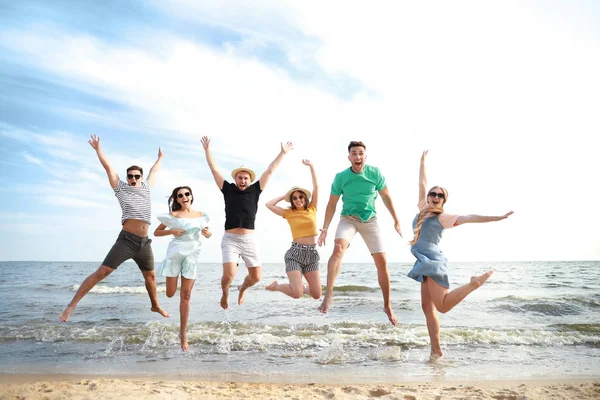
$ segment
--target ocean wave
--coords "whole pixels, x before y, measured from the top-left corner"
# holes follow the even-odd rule
[[[208,352],[224,353],[239,351],[278,352],[282,353],[295,352],[320,351],[337,343],[346,348],[405,348],[430,346],[426,325],[403,325],[395,328],[387,324],[347,322],[321,326],[311,324],[293,325],[284,324],[274,325],[238,322],[201,322],[190,324],[188,332],[188,343],[201,346]],[[148,351],[176,345],[178,341],[178,324],[169,324],[157,322],[122,324],[117,321],[100,325],[77,325],[55,324],[42,321],[34,321],[18,326],[0,326],[0,342],[4,343],[18,341],[82,343],[107,343],[107,348],[133,349],[128,351]],[[563,346],[580,345],[596,347],[600,344],[600,324],[560,324],[537,329],[500,329],[453,327],[440,329],[442,340],[446,346],[459,345],[474,345]]]
[[[145,286],[134,287],[124,286],[118,286],[114,287],[103,285],[97,285],[89,291],[89,293],[100,294],[117,294],[121,293],[134,294],[148,294]],[[158,293],[162,293],[166,292],[166,286],[157,286],[156,289]],[[75,292],[79,289],[80,285],[71,285],[71,290]]]
[[[591,308],[595,309],[600,307],[600,296],[567,296],[555,298],[542,298],[534,296],[506,296],[492,300],[496,305],[497,308],[514,313],[520,313],[527,312],[542,315],[555,316],[578,315],[584,313],[587,309]]]
[[[379,292],[382,290],[378,287],[376,288],[367,286],[359,285],[344,285],[340,286],[335,286],[334,288],[334,292],[348,293],[351,292]]]

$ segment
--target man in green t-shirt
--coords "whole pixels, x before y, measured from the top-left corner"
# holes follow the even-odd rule
[[[390,281],[382,236],[376,219],[375,201],[379,192],[386,207],[394,220],[394,229],[401,235],[400,225],[385,179],[377,167],[365,164],[367,158],[365,143],[358,141],[352,141],[348,146],[348,157],[351,167],[337,174],[332,184],[330,197],[326,210],[324,222],[318,241],[319,246],[325,245],[328,228],[335,213],[337,203],[341,195],[343,206],[335,236],[334,250],[328,262],[327,286],[325,296],[319,309],[323,314],[328,312],[332,302],[334,284],[342,263],[344,254],[356,233],[360,234],[372,255],[377,268],[379,285],[382,291],[384,302],[384,311],[393,325],[397,325],[397,319],[391,307],[391,296]]]

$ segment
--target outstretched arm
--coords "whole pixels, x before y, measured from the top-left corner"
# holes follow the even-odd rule
[[[379,191],[379,192],[386,207],[390,213],[394,221],[394,227],[398,234],[402,237],[399,220],[396,214],[395,208],[387,187]]]
[[[172,235],[171,234],[177,237],[182,236],[185,232],[186,231],[179,229],[166,229],[167,227],[166,225],[161,223],[155,230],[154,232],[154,236],[159,237],[163,236]]]
[[[456,226],[467,223],[481,223],[499,221],[507,218],[515,212],[511,211],[501,216],[485,216],[472,214],[472,215],[459,216],[456,221],[454,225]]]
[[[282,195],[275,198],[266,203],[266,207],[274,213],[282,217],[284,217],[284,210],[283,208],[276,205],[278,203],[283,200],[284,200],[285,196],[286,195]]]
[[[210,140],[207,136],[203,136],[201,140],[205,153],[206,160],[209,167],[216,183],[220,191],[223,187],[225,179],[221,173],[216,166],[210,150]]]
[[[338,201],[340,196],[336,196],[331,193],[328,203],[326,207],[325,217],[323,227],[320,229],[321,233],[318,239],[319,246],[322,246],[326,244],[326,240],[328,228],[332,220],[335,213],[336,207]]]
[[[309,166],[311,173],[313,187],[311,201],[310,205],[311,205],[316,208],[318,203],[318,183],[315,170],[313,165],[311,161],[307,159],[303,159],[302,162],[305,165]]]
[[[285,145],[281,142],[281,150],[277,157],[274,159],[265,171],[261,176],[259,180],[260,184],[260,190],[264,190],[272,174],[277,167],[280,163],[283,158],[289,151],[293,149],[293,145],[292,142],[287,142]]]
[[[155,163],[151,168],[149,172],[148,177],[147,179],[150,185],[150,186],[154,186],[154,183],[156,179],[156,175],[159,171],[161,166],[161,162],[164,155],[160,147],[159,147],[158,151],[158,155],[157,159]]]
[[[426,157],[428,153],[428,150],[424,150],[422,154],[420,163],[419,176],[419,203],[426,199],[427,193],[427,180],[425,164]]]
[[[111,165],[108,159],[104,154],[101,148],[100,143],[100,137],[94,134],[88,142],[96,152],[98,158],[101,164],[105,170],[107,174],[110,184],[113,189],[117,188],[119,180],[119,177],[116,171]]]

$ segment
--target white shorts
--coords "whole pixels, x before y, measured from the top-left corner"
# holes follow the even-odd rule
[[[354,216],[344,216],[340,218],[338,226],[336,230],[335,239],[344,239],[350,244],[357,232],[361,235],[371,254],[381,253],[385,252],[382,235],[376,217],[374,217],[365,222]]]
[[[261,261],[258,252],[258,245],[253,233],[241,235],[229,233],[225,232],[221,242],[222,254],[222,263],[238,263],[240,256],[248,268],[257,267],[261,266]]]

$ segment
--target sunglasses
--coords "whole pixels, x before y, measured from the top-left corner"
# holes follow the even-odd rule
[[[190,192],[186,192],[182,194],[182,193],[177,194],[177,197],[181,199],[185,195],[186,197],[190,197],[191,193],[190,195]]]
[[[139,180],[141,177],[141,175],[137,174],[135,175],[131,174],[127,174],[127,178],[130,179],[136,178],[134,179]]]
[[[445,199],[445,195],[442,193],[431,192],[427,194],[429,195],[427,196],[435,198],[436,197],[440,199]]]

